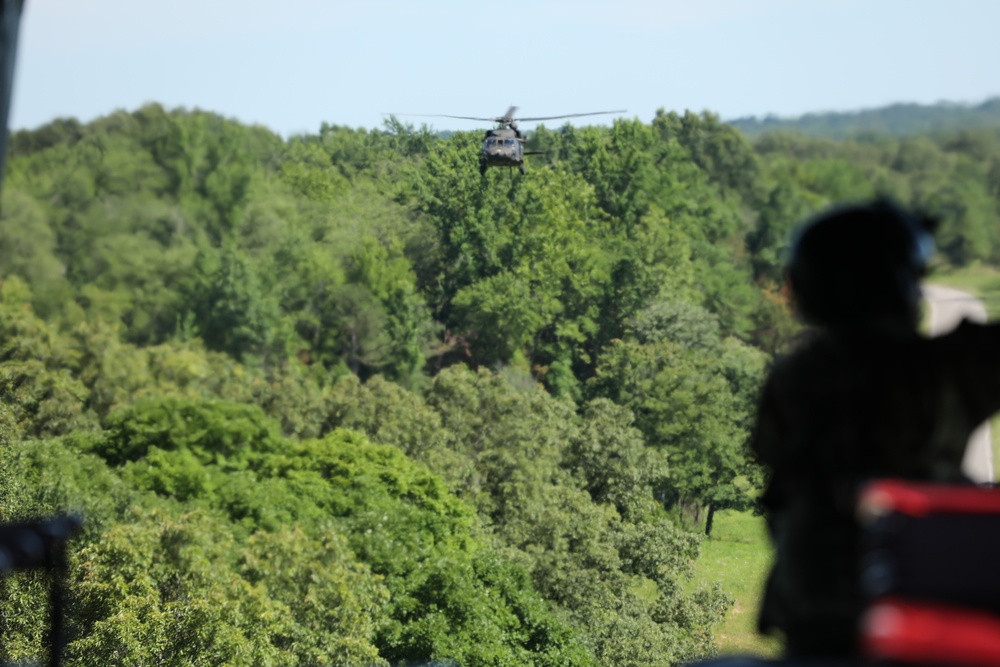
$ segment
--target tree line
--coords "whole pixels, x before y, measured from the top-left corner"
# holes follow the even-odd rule
[[[846,139],[877,135],[886,135],[900,138],[925,134],[941,134],[973,129],[991,129],[1000,124],[1000,97],[993,97],[976,104],[959,104],[944,102],[928,105],[901,103],[880,108],[849,112],[808,113],[798,117],[786,118],[771,115],[763,117],[747,117],[735,119],[728,122],[750,137],[757,137],[762,134],[780,131],[791,131],[809,136],[836,139]]]
[[[746,449],[757,388],[769,361],[799,333],[780,285],[791,225],[831,202],[887,194],[941,216],[942,260],[954,265],[999,260],[1000,132],[992,128],[899,139],[880,135],[843,142],[777,133],[751,140],[713,115],[659,111],[651,124],[619,119],[612,127],[537,129],[528,148],[541,151],[526,177],[475,170],[480,132],[438,135],[391,119],[378,131],[323,124],[318,133],[286,138],[209,113],[150,105],[83,124],[68,118],[15,134],[0,215],[0,475],[0,521],[74,508],[86,513],[85,533],[71,545],[67,616],[71,664],[397,664],[453,660],[460,664],[673,665],[713,651],[712,629],[732,604],[724,590],[688,584],[701,540],[718,508],[751,508],[762,480]],[[46,602],[41,578],[0,578],[4,660],[17,661],[38,652]]]

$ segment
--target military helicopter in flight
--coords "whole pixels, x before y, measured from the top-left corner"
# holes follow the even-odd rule
[[[439,114],[400,114],[404,115],[418,115],[493,122],[497,127],[486,130],[481,149],[479,160],[479,172],[484,176],[489,166],[498,166],[518,169],[522,175],[526,173],[524,156],[544,153],[540,151],[525,151],[526,136],[518,129],[518,122],[540,121],[619,113],[625,113],[625,110],[618,110],[569,114],[544,117],[515,118],[518,107],[511,105],[501,117],[470,117]]]

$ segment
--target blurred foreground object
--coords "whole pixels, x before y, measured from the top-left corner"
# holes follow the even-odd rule
[[[64,515],[28,522],[0,524],[0,574],[5,574],[13,570],[22,570],[39,568],[48,569],[56,569],[64,566],[64,557],[65,543],[82,527],[82,519],[74,515]]]
[[[74,514],[44,518],[36,521],[0,524],[0,576],[5,576],[14,571],[41,570],[48,574],[50,581],[50,627],[47,641],[49,658],[48,664],[53,667],[60,665],[63,646],[63,595],[67,570],[66,550],[68,540],[82,528],[82,519]]]
[[[11,101],[17,46],[20,22],[24,4],[23,0],[0,0],[0,125],[3,129],[0,140],[0,182],[2,182],[6,161],[9,129],[8,122]]]
[[[66,542],[81,528],[82,520],[75,516],[54,516],[35,521],[6,524],[0,524],[0,576],[7,576],[11,571],[40,569],[50,574],[50,629],[47,641],[49,649],[49,665],[56,666],[60,664],[62,651],[63,599],[64,580],[66,575]],[[19,30],[24,4],[23,0],[0,0],[0,129],[0,184],[5,171],[9,130],[8,124]]]
[[[971,433],[1000,408],[1000,324],[962,322],[954,331],[930,339],[917,330],[921,312],[921,281],[933,252],[934,220],[885,199],[833,208],[803,223],[793,243],[786,274],[799,315],[815,328],[800,347],[774,365],[762,391],[751,448],[771,475],[761,500],[776,554],[757,621],[761,633],[782,632],[787,658],[860,660],[864,650],[857,630],[871,598],[861,574],[867,534],[857,521],[858,495],[870,480],[891,479],[973,486],[961,467]],[[901,563],[922,563],[913,545],[900,546]],[[950,516],[945,524],[968,540],[961,519]],[[951,590],[963,581],[944,580],[945,573],[938,572],[938,589]],[[922,571],[910,579],[930,585],[934,582]],[[875,579],[877,568],[865,573]]]
[[[860,624],[862,653],[868,659],[913,665],[987,666],[1000,664],[1000,491],[990,488],[910,482],[899,480],[878,480],[866,486],[859,496],[858,519],[862,529],[861,582],[870,602]]]

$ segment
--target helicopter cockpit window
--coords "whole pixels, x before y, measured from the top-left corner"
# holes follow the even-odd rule
[[[514,140],[510,138],[506,138],[505,140],[504,138],[504,145],[507,146],[513,146],[514,144]]]
[[[486,140],[485,145],[489,147],[495,146],[497,142],[496,138],[492,137],[491,137]]]

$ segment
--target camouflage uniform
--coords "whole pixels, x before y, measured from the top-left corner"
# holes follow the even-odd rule
[[[826,330],[776,366],[764,386],[752,448],[770,472],[769,482],[763,499],[776,556],[758,619],[761,632],[777,629],[784,633],[788,652],[792,656],[849,656],[855,654],[856,627],[863,603],[859,588],[854,500],[859,483],[876,476],[948,481],[962,480],[961,463],[970,433],[1000,407],[1000,325],[981,325],[964,322],[953,333],[929,340],[905,327],[895,331],[856,327],[841,331]]]

